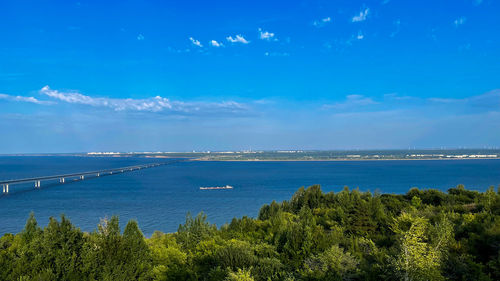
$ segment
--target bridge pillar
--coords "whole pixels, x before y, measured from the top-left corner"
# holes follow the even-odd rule
[[[60,178],[60,183],[65,183],[65,178]]]
[[[7,183],[5,186],[5,193],[9,193],[9,186]]]
[[[100,175],[100,173],[97,173],[97,177],[101,176]]]
[[[3,193],[6,193],[6,190],[5,185],[2,185],[3,189]]]
[[[84,175],[81,175],[80,178],[82,180],[84,180]]]

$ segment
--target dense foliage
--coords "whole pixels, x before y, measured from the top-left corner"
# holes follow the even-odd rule
[[[51,218],[47,226],[41,229],[32,214],[23,231],[17,235],[7,234],[0,239],[0,280],[500,280],[500,192],[491,187],[485,192],[469,191],[461,185],[446,192],[412,189],[404,195],[374,194],[346,188],[338,193],[323,193],[319,186],[300,188],[290,200],[263,206],[257,219],[246,217],[233,220],[219,229],[207,222],[205,215],[187,216],[185,224],[181,225],[176,233],[167,234],[156,232],[149,238],[144,238],[136,222],[130,220],[121,234],[117,216],[102,221],[95,232],[85,233],[74,226],[63,216],[58,220]]]

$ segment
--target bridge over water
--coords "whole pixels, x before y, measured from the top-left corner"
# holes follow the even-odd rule
[[[106,175],[112,175],[143,169],[156,167],[164,165],[176,163],[184,160],[178,160],[176,161],[165,162],[159,163],[154,163],[123,167],[93,171],[82,172],[76,173],[56,175],[36,177],[17,179],[6,180],[0,181],[0,185],[2,185],[3,194],[9,193],[9,187],[12,185],[26,183],[33,183],[35,189],[40,188],[43,181],[58,180],[62,184],[71,179],[76,180],[84,180],[86,176],[94,177],[98,177]]]

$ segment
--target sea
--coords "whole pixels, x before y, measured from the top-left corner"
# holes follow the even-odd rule
[[[220,226],[231,221],[235,217],[256,217],[262,205],[277,201],[288,200],[299,187],[320,184],[325,192],[339,192],[346,186],[364,191],[398,194],[402,194],[412,187],[438,189],[444,191],[461,183],[471,190],[485,191],[489,186],[500,186],[500,159],[464,160],[389,160],[367,161],[259,161],[241,162],[205,161],[175,161],[179,159],[124,157],[40,156],[1,156],[0,161],[0,181],[5,180],[91,171],[152,163],[169,163],[162,166],[100,177],[87,177],[82,181],[67,179],[63,185],[58,180],[42,181],[39,189],[34,189],[34,183],[11,185],[9,194],[0,194],[0,235],[7,233],[19,233],[23,229],[30,212],[34,212],[39,225],[46,226],[50,217],[58,218],[63,214],[82,230],[88,232],[94,231],[101,220],[115,215],[119,216],[122,228],[131,219],[137,220],[145,236],[150,237],[154,231],[175,232],[190,212],[193,216],[203,211],[207,216],[209,222]],[[200,190],[200,187],[222,186],[233,185],[232,190]]]

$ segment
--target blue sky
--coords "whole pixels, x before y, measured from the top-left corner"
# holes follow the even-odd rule
[[[4,135],[0,140],[0,153],[41,152],[238,150],[249,149],[361,149],[384,148],[489,147],[500,145],[500,16],[500,2],[491,0],[420,1],[381,0],[369,1],[0,1],[0,128]]]

